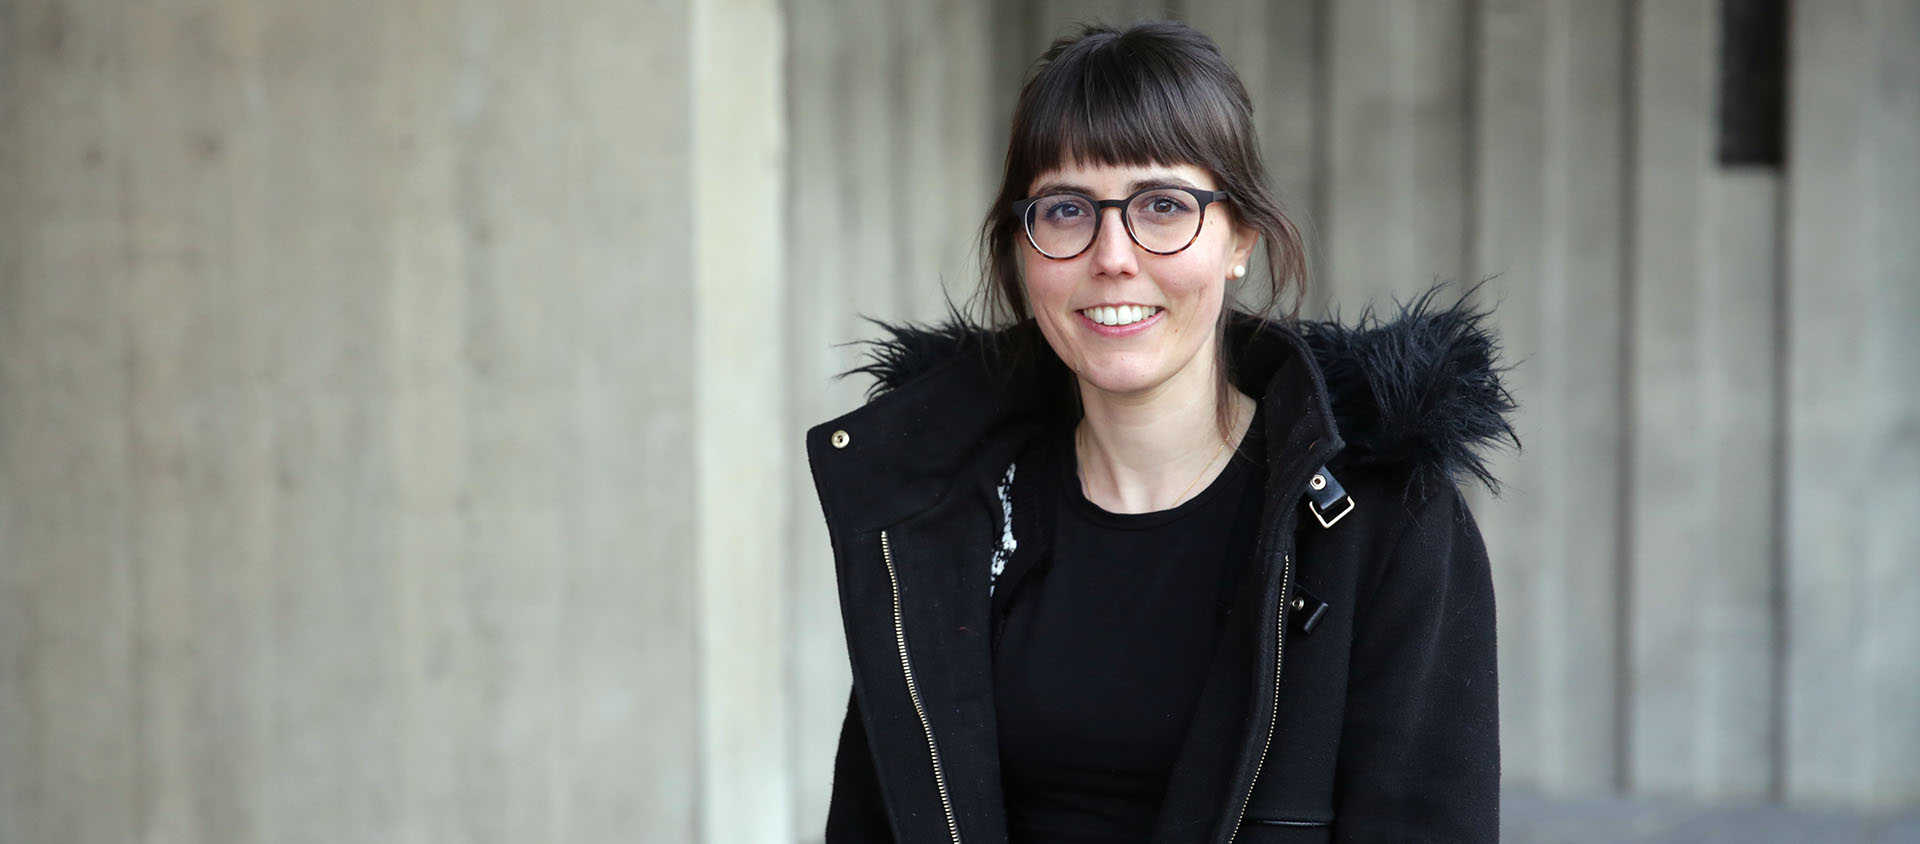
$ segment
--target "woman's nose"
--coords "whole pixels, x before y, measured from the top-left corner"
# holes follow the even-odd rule
[[[1120,208],[1103,208],[1100,212],[1103,216],[1094,243],[1091,247],[1091,269],[1094,275],[1128,276],[1137,273],[1137,257],[1134,244],[1126,229],[1124,218]]]

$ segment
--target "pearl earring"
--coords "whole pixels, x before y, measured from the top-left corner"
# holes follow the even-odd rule
[[[1234,265],[1230,271],[1230,277],[1237,279],[1243,278],[1246,274],[1247,271],[1245,265]]]

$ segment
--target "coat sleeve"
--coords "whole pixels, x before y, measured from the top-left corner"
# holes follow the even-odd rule
[[[847,714],[843,723],[836,754],[824,844],[893,844],[894,839],[886,812],[866,731],[855,697],[850,692]]]
[[[1347,703],[1336,775],[1336,842],[1494,842],[1498,840],[1499,750],[1494,604],[1490,567],[1483,541],[1458,491],[1450,488],[1435,495],[1412,514],[1381,568],[1360,588],[1371,591],[1356,618]]]

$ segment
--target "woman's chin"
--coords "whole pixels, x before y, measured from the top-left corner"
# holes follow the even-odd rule
[[[1088,367],[1079,372],[1079,378],[1084,385],[1102,393],[1118,396],[1134,395],[1148,392],[1167,380],[1165,374],[1124,367]]]

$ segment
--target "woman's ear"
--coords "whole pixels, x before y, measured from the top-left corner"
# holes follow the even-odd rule
[[[1260,237],[1258,230],[1245,226],[1235,226],[1230,266],[1249,266],[1251,257]]]

